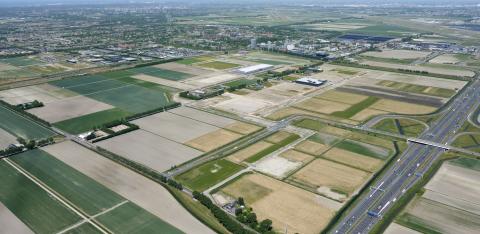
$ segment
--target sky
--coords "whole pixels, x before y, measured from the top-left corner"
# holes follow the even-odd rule
[[[376,5],[381,4],[426,4],[430,5],[433,4],[437,5],[454,4],[458,5],[467,4],[480,4],[480,0],[0,0],[0,6],[14,6],[37,5],[62,4],[72,5],[77,4],[100,4],[129,3],[140,2],[138,3],[153,2],[161,2],[184,3],[209,3],[209,2],[218,4],[219,2],[224,3],[233,3],[237,4],[242,3],[278,3],[313,4],[319,5],[324,4],[333,4],[337,5],[348,4]]]

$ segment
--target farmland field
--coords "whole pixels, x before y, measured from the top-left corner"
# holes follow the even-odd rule
[[[237,64],[230,63],[218,61],[212,61],[214,62],[210,62],[199,64],[199,66],[221,70],[229,69],[234,68],[240,66]]]
[[[135,68],[128,71],[135,73],[139,73],[157,77],[175,81],[177,81],[192,77],[192,75],[187,73],[176,71],[158,68],[159,67],[143,67],[139,68]]]
[[[0,163],[0,176],[5,179],[0,185],[0,201],[25,224],[34,231],[40,233],[52,233],[60,231],[67,227],[72,225],[81,220],[81,218],[70,210],[65,207],[58,201],[26,177],[2,160]]]
[[[24,117],[19,115],[12,111],[0,105],[0,127],[11,134],[17,137],[21,137],[25,139],[41,139],[54,136],[56,134],[44,127],[39,125],[36,123]]]
[[[218,183],[239,171],[244,168],[243,167],[226,160],[221,159],[221,160],[212,161],[190,170],[176,177],[181,183],[190,188],[197,191],[202,191]]]
[[[123,118],[132,114],[130,113],[118,108],[113,108],[115,109],[111,109],[90,114],[70,119],[58,122],[53,124],[55,126],[70,133],[75,134],[83,133],[92,129],[96,126],[98,126],[103,123],[109,122]]]

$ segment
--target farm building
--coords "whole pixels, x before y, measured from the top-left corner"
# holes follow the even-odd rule
[[[249,74],[253,73],[267,70],[273,68],[273,66],[268,64],[257,64],[259,65],[255,65],[241,68],[237,70],[239,72],[243,74]]]
[[[322,85],[328,81],[324,80],[320,80],[308,77],[302,77],[302,78],[295,80],[295,83],[307,85],[318,87]]]

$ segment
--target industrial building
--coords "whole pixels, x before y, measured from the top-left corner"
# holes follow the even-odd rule
[[[265,64],[257,64],[259,65],[255,65],[241,68],[237,70],[239,73],[246,74],[250,74],[258,72],[267,70],[273,68],[273,65]]]
[[[307,85],[318,87],[326,83],[328,81],[324,80],[320,80],[308,77],[303,77],[296,80],[295,79],[295,83]]]

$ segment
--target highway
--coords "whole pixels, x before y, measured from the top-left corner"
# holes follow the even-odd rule
[[[480,91],[480,81],[477,76],[471,85],[455,98],[437,120],[431,124],[431,128],[429,129],[420,136],[419,142],[435,142],[436,144],[429,145],[415,142],[410,142],[407,148],[387,171],[376,180],[375,184],[368,193],[363,194],[353,208],[330,231],[330,233],[367,233],[380,221],[382,217],[404,193],[421,180],[424,173],[426,173],[438,157],[445,151],[444,147],[438,147],[439,144],[444,145],[450,144],[455,134],[467,120],[469,114],[477,109],[479,105]]]

